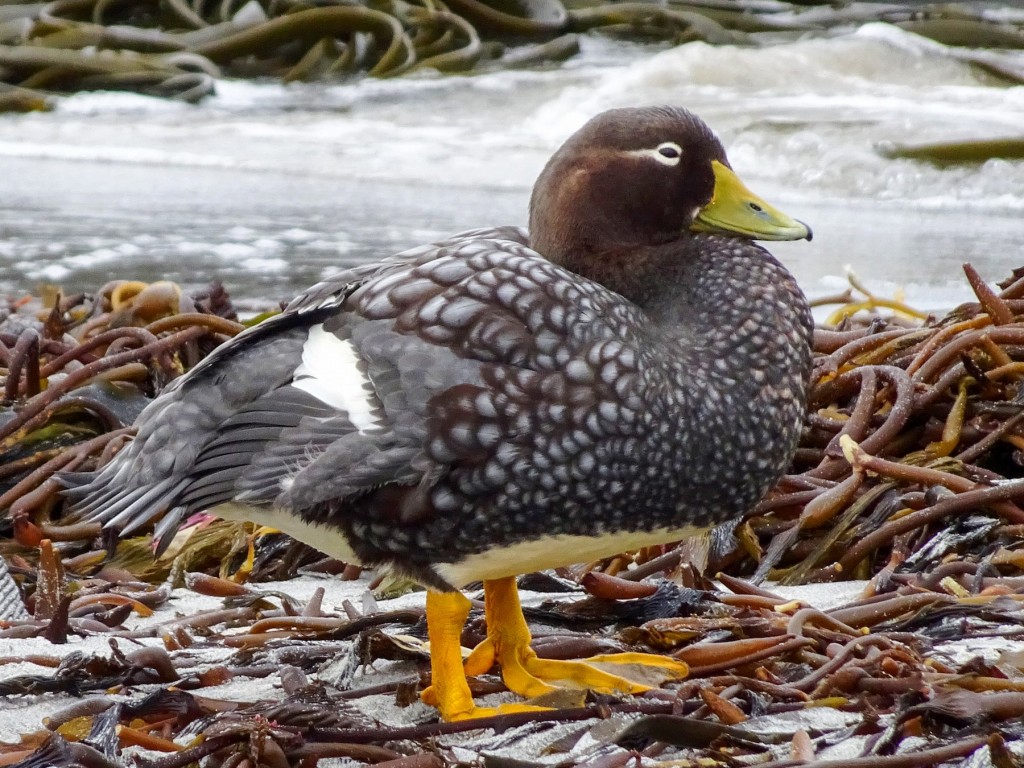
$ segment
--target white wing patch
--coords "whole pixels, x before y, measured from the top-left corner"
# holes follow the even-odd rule
[[[332,333],[325,331],[322,325],[311,326],[307,340],[303,346],[302,361],[296,370],[293,379],[293,386],[303,390],[328,405],[346,414],[351,422],[362,434],[381,426],[381,420],[374,414],[377,403],[372,384],[364,371],[360,370],[358,354],[350,341],[340,339]]]

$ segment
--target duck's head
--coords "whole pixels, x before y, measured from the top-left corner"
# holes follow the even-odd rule
[[[775,240],[811,239],[811,228],[778,210],[747,189],[732,170],[721,142],[701,119],[684,109],[669,107],[614,109],[594,117],[562,145],[545,167],[534,188],[530,206],[531,245],[548,258],[572,270],[608,283],[603,274],[588,274],[601,264],[607,269],[617,262],[625,270],[630,259],[667,244],[691,240],[695,232],[710,232],[748,239]]]

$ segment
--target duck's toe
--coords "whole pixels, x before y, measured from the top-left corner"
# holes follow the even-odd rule
[[[500,668],[504,682],[511,691],[530,699],[546,696],[559,688],[589,689],[602,693],[641,693],[670,680],[682,679],[689,673],[686,663],[654,654],[634,653],[607,654],[580,660],[559,660],[541,659],[530,646],[531,636],[520,606],[514,578],[485,581],[485,597],[487,613],[488,637],[473,650],[465,664],[465,674],[473,676],[485,673],[496,663]]]
[[[579,660],[553,660],[534,658],[526,665],[526,670],[536,678],[560,685],[589,689],[602,693],[619,693],[638,694],[667,682],[686,678],[689,669],[685,663],[654,654],[634,653],[622,653],[596,656]]]

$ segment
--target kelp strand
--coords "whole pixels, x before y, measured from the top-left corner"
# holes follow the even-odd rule
[[[698,40],[714,45],[762,45],[809,35],[829,35],[853,25],[882,20],[953,47],[952,54],[1010,83],[1024,82],[1024,71],[999,49],[1024,49],[1024,34],[1020,21],[990,19],[964,3],[931,6],[925,15],[912,5],[837,7],[823,1],[767,3],[635,2],[614,3],[549,0],[319,0],[314,5],[287,0],[167,0],[157,6],[143,0],[54,0],[48,3],[14,2],[0,6],[0,110],[25,111],[50,108],[49,94],[100,88],[129,90],[195,102],[214,92],[214,79],[226,76],[267,76],[286,81],[310,81],[355,76],[391,77],[425,69],[461,73],[556,63],[576,53],[579,33],[630,37],[672,45]],[[878,150],[891,156],[944,164],[981,162],[992,157],[1020,158],[1020,138],[1010,136],[1002,140],[961,140],[918,146],[885,145]]]

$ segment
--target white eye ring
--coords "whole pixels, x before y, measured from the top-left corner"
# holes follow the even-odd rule
[[[659,162],[665,165],[672,166],[678,165],[682,156],[682,148],[677,144],[673,142],[663,142],[652,152],[652,156]]]
[[[662,165],[671,166],[676,166],[680,163],[683,152],[681,146],[673,142],[663,142],[653,149],[647,149],[629,150],[625,154],[635,157],[652,158]]]

